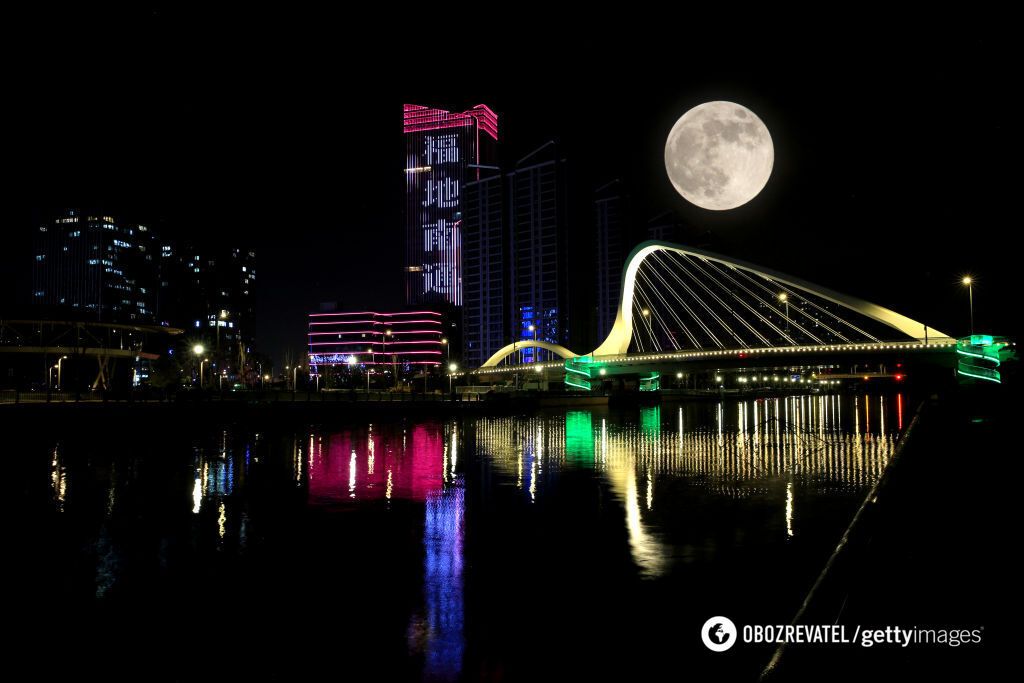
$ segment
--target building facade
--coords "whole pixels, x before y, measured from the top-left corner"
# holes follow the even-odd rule
[[[322,374],[325,368],[338,366],[368,370],[397,375],[403,372],[422,373],[424,369],[434,369],[446,360],[449,353],[443,331],[443,321],[441,312],[428,310],[416,310],[401,312],[326,312],[309,314],[308,337],[310,371],[313,376]]]
[[[43,315],[67,315],[73,318],[85,318],[105,322],[134,323],[152,323],[158,321],[160,301],[160,243],[156,235],[145,225],[122,222],[112,217],[71,209],[37,228],[33,246],[32,303],[47,312]]]
[[[478,367],[491,355],[508,342],[509,308],[508,278],[509,274],[507,219],[504,208],[504,177],[496,166],[483,170],[481,179],[467,183],[465,209],[463,223],[463,270],[464,276],[463,337],[464,341],[463,360],[468,367]]]
[[[255,251],[237,246],[218,246],[186,243],[179,248],[171,244],[162,245],[162,259],[166,265],[163,272],[171,274],[161,282],[168,301],[167,316],[171,325],[184,328],[192,339],[200,340],[219,361],[219,367],[231,376],[238,376],[246,366],[246,357],[251,352],[254,340],[256,269]]]
[[[416,306],[429,305],[461,306],[463,302],[463,264],[461,227],[466,184],[479,178],[478,165],[494,161],[498,136],[498,116],[485,104],[460,113],[407,103],[404,107],[405,169],[406,194],[405,205],[405,279],[407,304]]]
[[[511,331],[514,339],[533,339],[566,345],[570,344],[568,309],[570,279],[568,269],[568,201],[566,164],[554,142],[548,142],[519,161],[508,177],[511,273]],[[522,363],[548,359],[549,352],[526,347],[521,353]]]
[[[622,274],[629,246],[628,233],[627,202],[621,181],[614,180],[596,189],[594,199],[594,215],[596,234],[595,282],[597,339],[602,340],[610,333],[616,316],[622,283]]]

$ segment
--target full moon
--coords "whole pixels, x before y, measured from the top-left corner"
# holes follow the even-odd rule
[[[674,125],[667,139],[665,150],[665,162],[668,176],[675,189],[691,203],[709,210],[726,210],[738,207],[750,201],[764,188],[773,168],[774,148],[769,131],[759,117],[742,105],[725,101],[714,101],[698,105],[685,113]]]

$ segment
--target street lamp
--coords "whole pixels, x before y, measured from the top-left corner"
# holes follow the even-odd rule
[[[392,351],[391,355],[392,367],[392,371],[394,385],[397,389],[398,383],[396,361],[396,354]],[[388,342],[392,334],[392,330],[388,328],[385,332],[384,352],[386,357],[388,352]]]
[[[449,342],[447,338],[442,338],[440,343],[446,347],[446,360],[450,363],[450,347]]]
[[[651,341],[653,347],[654,342],[653,337],[652,325],[650,316],[651,312],[649,308],[642,308],[642,314],[646,322],[648,327],[649,337]]]
[[[65,355],[58,359],[57,370],[58,370],[57,377],[57,389],[60,390],[62,389],[62,361],[69,357]]]
[[[537,337],[536,333],[536,329],[535,325],[531,324],[528,327],[528,331],[532,333],[533,341],[536,342]],[[533,353],[534,363],[538,358],[538,351],[535,347]]]
[[[962,284],[968,287],[969,294],[970,316],[970,334],[974,335],[973,312],[973,281],[971,276],[964,276],[962,280]]]
[[[450,363],[448,366],[449,372],[449,393],[452,393],[453,387],[452,381],[453,379],[453,374],[458,370],[458,365],[454,363]]]
[[[216,349],[218,356],[220,352],[220,335],[221,321],[226,321],[229,316],[228,310],[222,309],[219,313],[215,322],[216,331],[217,335],[216,340]]]
[[[205,347],[201,344],[196,344],[192,347],[192,351],[195,356],[199,357],[203,355],[205,351]],[[199,386],[202,388],[202,362],[200,368]]]
[[[790,330],[789,325],[789,312],[788,295],[784,292],[778,295],[779,301],[785,304],[786,330],[787,336]]]
[[[200,370],[199,385],[201,389],[203,386],[203,365],[210,360],[208,358],[204,358],[201,362],[200,366]]]
[[[293,369],[293,374],[292,391],[295,392],[297,388],[296,379],[296,373],[300,366],[296,365]]]

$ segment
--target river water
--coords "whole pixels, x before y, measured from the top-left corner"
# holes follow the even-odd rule
[[[18,496],[8,548],[17,570],[12,589],[17,648],[46,644],[52,655],[39,662],[47,671],[139,680],[285,680],[326,676],[344,680],[535,680],[570,677],[678,678],[705,672],[752,681],[772,653],[768,647],[712,654],[701,645],[700,627],[711,616],[726,615],[738,623],[788,624],[866,494],[888,462],[911,411],[903,394],[866,396],[817,395],[776,399],[673,404],[633,410],[585,409],[496,417],[344,419],[329,425],[231,425],[199,429],[163,420],[129,432],[55,428],[22,437],[7,470]]]

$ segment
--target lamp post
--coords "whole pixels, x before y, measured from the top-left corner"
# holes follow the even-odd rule
[[[226,321],[229,315],[227,310],[222,309],[219,313],[215,322],[216,332],[217,335],[216,340],[216,350],[218,358],[220,353],[220,330],[222,321]]]
[[[200,369],[199,384],[200,388],[203,388],[203,365],[210,360],[208,358],[204,358],[200,364]]]
[[[650,315],[651,317],[651,312],[649,308],[642,308],[642,314],[647,324],[649,334],[649,338],[652,344],[652,349],[654,344],[652,325]]]
[[[293,370],[292,374],[293,374],[292,388],[293,394],[297,389],[296,374],[298,369],[300,369],[298,365],[293,368]]]
[[[453,374],[457,371],[458,367],[456,363],[451,363],[448,365],[449,373],[449,393],[451,394],[453,390]]]
[[[367,348],[367,353],[370,359],[367,365],[367,370],[366,374],[367,378],[367,395],[369,394],[370,388],[370,375],[372,372],[372,368],[368,366],[373,364],[374,355],[373,354],[373,347],[371,346]]]
[[[778,294],[778,298],[780,302],[784,303],[785,307],[786,329],[786,334],[788,335],[790,330],[789,323],[789,311],[788,296],[785,292]]]
[[[392,349],[391,356],[391,360],[393,380],[394,385],[397,389],[398,384],[396,360],[396,355]],[[392,330],[388,328],[385,332],[385,355],[387,355],[388,349],[388,343],[392,335]]]
[[[69,357],[65,355],[58,359],[57,370],[57,387],[58,391],[62,389],[62,361]]]
[[[528,331],[532,333],[533,341],[536,342],[536,329],[535,325],[531,324],[528,327]],[[534,345],[533,356],[535,363],[538,357],[538,350],[536,349],[536,345]]]
[[[205,351],[205,347],[201,344],[197,344],[193,346],[192,351],[195,356],[198,357],[202,356]],[[199,386],[202,388],[202,362],[200,368]]]
[[[965,276],[962,280],[963,285],[967,286],[969,294],[970,316],[970,334],[974,335],[973,312],[973,281],[971,276]]]

